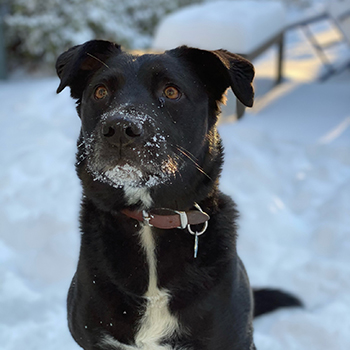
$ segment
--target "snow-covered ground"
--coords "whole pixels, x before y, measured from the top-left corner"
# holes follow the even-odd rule
[[[269,286],[283,288],[297,294],[305,303],[305,309],[281,310],[255,320],[255,339],[258,350],[348,350],[350,346],[350,112],[350,73],[346,72],[324,83],[316,82],[320,64],[299,32],[291,32],[287,38],[286,81],[278,87],[267,91],[265,87],[271,85],[274,68],[274,54],[271,50],[257,62],[257,100],[255,106],[238,123],[231,123],[227,107],[220,128],[226,151],[226,157],[221,186],[238,203],[241,214],[238,248],[254,286]],[[75,141],[79,131],[79,121],[68,90],[57,96],[55,92],[59,80],[53,77],[36,79],[28,77],[0,83],[0,325],[0,350],[75,350],[79,348],[70,337],[66,323],[65,299],[67,290],[76,265],[79,246],[78,217],[80,187],[74,171]]]

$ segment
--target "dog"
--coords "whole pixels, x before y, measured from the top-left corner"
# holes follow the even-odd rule
[[[253,65],[242,57],[223,50],[209,51],[183,46],[158,54],[133,55],[123,51],[119,45],[108,41],[94,40],[70,49],[59,56],[56,67],[60,82],[57,93],[69,86],[72,98],[77,99],[77,110],[82,126],[77,145],[76,171],[83,187],[80,221],[82,235],[79,262],[68,293],[68,322],[70,331],[76,342],[87,350],[254,350],[252,318],[282,306],[300,306],[299,300],[288,293],[267,289],[252,291],[245,269],[236,251],[238,213],[234,201],[219,191],[219,178],[223,162],[223,147],[216,125],[226,89],[231,88],[238,99],[246,106],[251,107],[254,99],[253,81],[254,73]]]

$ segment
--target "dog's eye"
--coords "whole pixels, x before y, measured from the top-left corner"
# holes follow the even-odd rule
[[[108,91],[105,86],[98,86],[95,91],[94,96],[95,98],[99,100],[103,99],[108,95]]]
[[[172,86],[168,86],[170,87],[165,88],[164,93],[165,97],[169,98],[167,99],[175,100],[180,98],[181,94],[178,89]]]

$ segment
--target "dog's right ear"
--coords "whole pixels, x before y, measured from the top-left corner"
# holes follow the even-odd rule
[[[56,63],[56,68],[57,74],[61,81],[57,91],[59,94],[65,87],[69,86],[71,90],[71,96],[77,99],[81,98],[84,89],[90,76],[103,66],[109,68],[105,62],[111,55],[121,53],[121,49],[119,45],[108,41],[98,40],[93,40],[71,48],[59,56]]]

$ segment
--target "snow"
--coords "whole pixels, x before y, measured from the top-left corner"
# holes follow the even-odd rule
[[[242,2],[234,1],[222,1],[197,4],[185,7],[164,17],[157,29],[152,47],[157,50],[164,50],[183,45],[192,46],[211,50],[223,48],[235,52],[247,54],[256,49],[264,43],[278,34],[286,26],[286,8],[279,2],[264,2],[247,0]]]
[[[234,102],[230,96],[219,128],[224,141],[226,158],[221,183],[222,190],[232,196],[237,203],[241,212],[238,251],[245,264],[253,286],[268,286],[282,288],[298,295],[306,305],[304,309],[280,310],[255,320],[255,342],[259,350],[333,349],[348,350],[350,345],[350,194],[350,73],[345,72],[324,83],[319,83],[316,78],[320,71],[320,63],[298,31],[287,36],[286,55],[286,80],[279,86],[269,90],[274,74],[274,52],[270,51],[255,63],[257,70],[256,88],[257,96],[255,105],[238,123],[232,123],[230,107]],[[74,170],[74,156],[79,128],[79,119],[76,115],[74,103],[66,90],[59,95],[54,94],[59,82],[57,78],[35,78],[25,77],[0,83],[0,146],[0,313],[0,350],[79,350],[69,333],[66,323],[65,297],[77,262],[79,246],[78,214],[80,197],[80,186]]]

